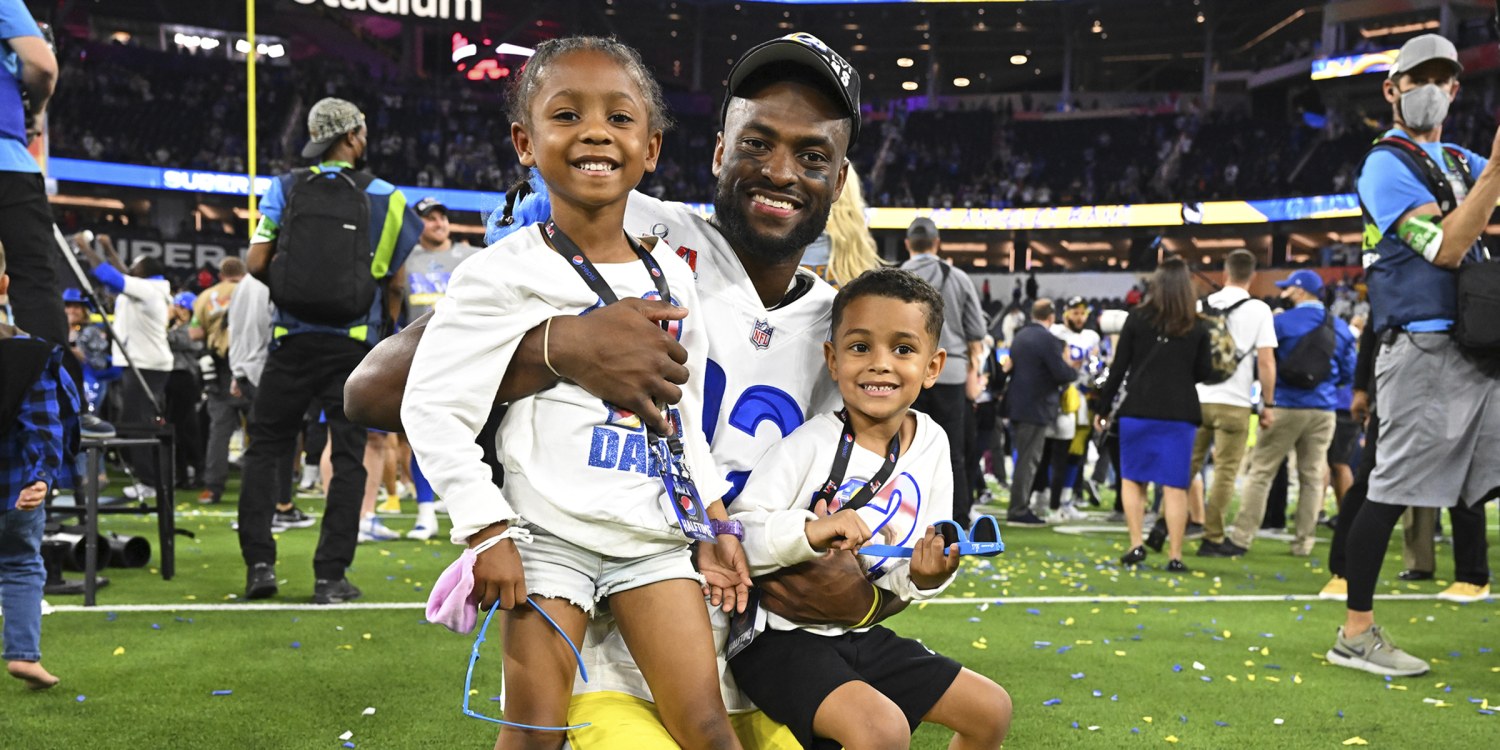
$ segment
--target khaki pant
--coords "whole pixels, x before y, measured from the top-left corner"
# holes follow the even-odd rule
[[[1435,572],[1434,534],[1439,510],[1435,508],[1411,507],[1403,516],[1403,560],[1405,569],[1430,573]]]
[[[1317,515],[1323,504],[1323,477],[1327,461],[1326,454],[1335,430],[1335,413],[1329,410],[1281,408],[1276,410],[1274,428],[1261,430],[1255,449],[1251,455],[1241,507],[1226,537],[1236,545],[1249,549],[1263,520],[1269,489],[1283,459],[1296,448],[1299,489],[1292,554],[1308,555],[1314,546]]]
[[[1251,411],[1250,407],[1205,403],[1201,405],[1202,423],[1196,435],[1192,459],[1192,475],[1196,477],[1202,471],[1211,444],[1214,467],[1214,478],[1205,495],[1204,540],[1216,544],[1224,542],[1225,513],[1233,498],[1236,479],[1240,465],[1247,448]]]

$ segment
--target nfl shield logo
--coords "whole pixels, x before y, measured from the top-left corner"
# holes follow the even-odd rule
[[[750,339],[752,344],[758,349],[767,349],[771,343],[771,339],[774,329],[767,320],[756,320]]]

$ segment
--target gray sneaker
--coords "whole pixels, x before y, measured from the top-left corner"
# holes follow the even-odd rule
[[[1430,668],[1427,662],[1411,655],[1396,647],[1384,634],[1379,626],[1372,626],[1368,631],[1354,638],[1345,638],[1342,626],[1338,632],[1335,646],[1326,653],[1326,658],[1333,664],[1362,670],[1376,674],[1392,676],[1416,676],[1426,673]]]

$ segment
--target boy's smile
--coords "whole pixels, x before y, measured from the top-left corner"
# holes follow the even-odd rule
[[[927,329],[927,312],[924,305],[883,296],[870,295],[853,299],[844,310],[833,340],[824,345],[830,374],[838,385],[861,445],[880,453],[923,388],[932,385],[941,371],[946,356]]]

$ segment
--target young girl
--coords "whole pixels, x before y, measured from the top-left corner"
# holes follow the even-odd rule
[[[565,725],[576,662],[542,614],[550,616],[573,643],[580,643],[595,605],[608,604],[676,742],[687,747],[739,747],[723,706],[709,621],[680,516],[664,485],[689,466],[701,497],[717,501],[727,489],[699,425],[708,339],[695,317],[673,324],[666,334],[677,337],[687,352],[691,379],[671,415],[681,427],[671,444],[646,430],[639,418],[566,382],[511,404],[501,425],[497,449],[505,470],[505,494],[495,486],[474,440],[485,423],[503,374],[524,333],[558,315],[579,315],[623,297],[665,298],[692,311],[698,306],[692,271],[663,244],[648,253],[622,230],[627,197],[646,171],[654,169],[667,121],[660,90],[634,50],[612,39],[579,37],[544,42],[512,85],[510,100],[513,144],[523,165],[539,170],[551,196],[551,221],[514,232],[458,267],[415,355],[401,413],[410,442],[433,487],[449,504],[455,542],[476,547],[495,536],[474,564],[475,591],[507,611],[503,634],[506,721],[554,728]],[[496,747],[557,747],[564,734],[505,726]],[[734,559],[735,537],[718,534],[724,560]],[[723,506],[715,501],[710,513],[724,520]]]

